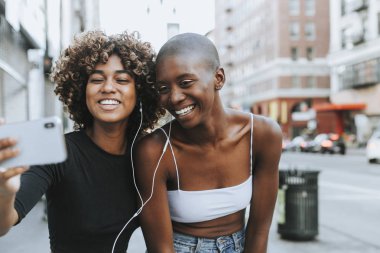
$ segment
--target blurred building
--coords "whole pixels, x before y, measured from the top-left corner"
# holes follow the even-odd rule
[[[201,34],[205,34],[214,28],[214,0],[199,0],[195,1],[187,0],[143,0],[133,1],[111,0],[99,0],[100,6],[100,19],[101,27],[105,29],[107,33],[119,33],[125,30],[130,32],[139,31],[142,40],[150,42],[157,51],[171,37],[179,33],[190,32],[195,32]]]
[[[335,0],[330,2],[331,28],[331,36],[329,62],[331,66],[331,105],[327,105],[320,108],[326,114],[335,115],[337,124],[343,131],[356,134],[359,142],[365,142],[374,127],[379,126],[380,120],[380,0]]]
[[[46,0],[48,10],[47,14],[48,26],[48,47],[46,53],[53,63],[58,57],[61,51],[69,45],[76,34],[99,27],[100,23],[99,10],[99,0]],[[46,77],[45,81],[47,89],[45,93],[49,95],[45,97],[46,104],[45,111],[46,115],[57,115],[61,113],[66,131],[71,131],[74,123],[68,119],[68,115],[62,112],[62,104],[54,93],[55,86]]]
[[[181,13],[178,13],[178,0],[147,0],[144,5],[146,13],[142,13],[142,15],[146,15],[145,21],[146,20],[145,24],[141,28],[141,33],[146,36],[146,40],[151,42],[158,50],[161,45],[169,39],[174,36],[180,33],[181,27],[180,17]],[[151,28],[154,23],[154,29]]]
[[[62,107],[54,93],[54,85],[48,81],[48,77],[52,64],[60,53],[61,49],[70,42],[74,34],[99,25],[98,1],[80,0],[6,0],[0,0],[0,116],[5,118],[9,122],[28,120],[54,115],[62,116]]]
[[[93,29],[98,28],[100,24],[99,9],[99,0],[52,0],[54,1],[59,3],[60,14],[60,18],[59,25],[60,23],[61,44],[61,48],[66,48],[72,40],[74,35],[80,32]],[[51,0],[45,0],[49,3]]]
[[[202,28],[193,25],[197,23],[192,12],[189,12],[189,7],[195,4],[191,1],[173,0],[144,0],[139,2],[143,7],[143,12],[140,14],[144,21],[138,28],[144,40],[149,41],[158,52],[161,46],[170,38],[180,33],[189,32],[201,33],[206,30],[205,35],[212,39],[212,31],[211,33],[212,26],[206,23]],[[159,127],[173,118],[168,112],[164,117],[159,120],[158,125]],[[208,5],[212,5],[213,1],[202,1],[202,3],[199,1],[196,5],[206,6],[206,10],[211,10]],[[213,17],[214,13],[210,12],[207,16]],[[126,22],[126,29],[131,29]]]
[[[36,55],[41,54],[45,47],[45,31],[44,11],[45,9],[43,1],[35,1],[33,7],[26,1],[9,1],[0,0],[0,116],[5,118],[9,122],[29,119],[40,114],[43,109],[43,105],[36,102],[35,98],[43,96],[43,85],[31,91],[31,79],[35,78],[34,81],[38,82],[35,74],[39,73],[43,81],[41,66],[42,62],[42,56],[36,59]],[[34,104],[33,110],[29,105]]]
[[[330,80],[328,63],[326,58],[329,50],[329,0],[259,0],[255,1],[245,0],[216,0],[215,5],[216,18],[214,35],[216,44],[220,53],[222,64],[226,71],[227,82],[222,91],[223,99],[229,106],[251,111],[255,113],[268,116],[279,122],[285,135],[289,137],[297,135],[306,129],[314,131],[317,126],[315,119],[315,111],[311,108],[316,104],[327,102],[330,94]]]

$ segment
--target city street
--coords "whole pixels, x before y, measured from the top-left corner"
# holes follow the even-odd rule
[[[380,212],[380,164],[371,164],[367,163],[363,150],[348,150],[348,154],[344,156],[340,155],[296,153],[284,153],[281,160],[281,168],[292,168],[320,170],[319,179],[319,224],[320,234],[315,242],[308,244],[301,243],[303,249],[292,251],[281,251],[284,252],[380,252],[380,245],[378,228],[380,227],[380,220],[378,216]],[[282,252],[280,251],[269,251],[272,252]]]
[[[371,253],[380,252],[380,245],[378,228],[380,227],[380,220],[378,216],[380,212],[380,164],[368,164],[362,150],[348,150],[347,156],[298,153],[284,153],[282,157],[280,167],[284,169],[290,168],[319,170],[319,234],[315,241],[303,242],[297,242],[280,239],[277,232],[276,212],[271,230],[268,253],[322,253],[326,252],[333,253]],[[42,203],[39,203],[22,223],[14,228],[8,235],[0,239],[0,253],[13,253],[32,252],[49,253],[48,236],[46,223],[42,219]],[[128,252],[135,253],[142,253],[146,251],[140,229],[133,234]]]

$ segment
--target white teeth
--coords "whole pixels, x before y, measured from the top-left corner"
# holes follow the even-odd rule
[[[190,106],[184,108],[178,111],[176,111],[174,112],[178,115],[184,115],[188,113],[192,110],[193,110],[195,106],[194,105],[190,105]]]
[[[111,105],[120,104],[120,102],[116,100],[108,99],[104,100],[101,100],[99,103],[103,105]]]

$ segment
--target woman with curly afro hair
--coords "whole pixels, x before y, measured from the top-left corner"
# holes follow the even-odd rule
[[[131,150],[136,137],[152,129],[159,118],[165,113],[158,105],[158,94],[154,87],[154,65],[155,53],[150,44],[139,39],[137,33],[108,36],[101,31],[90,31],[78,35],[68,48],[64,50],[53,69],[50,79],[57,84],[55,91],[74,123],[75,131],[65,134],[68,158],[64,163],[39,166],[33,166],[26,171],[22,168],[14,168],[0,173],[0,235],[5,234],[11,226],[20,222],[39,200],[46,193],[51,253],[82,253],[125,252],[131,235],[138,226],[137,221],[133,220],[124,231],[122,229],[137,210],[136,191],[134,185]],[[0,161],[18,154],[8,151],[16,143],[2,139],[0,143]],[[8,180],[22,173],[20,187],[10,186]]]

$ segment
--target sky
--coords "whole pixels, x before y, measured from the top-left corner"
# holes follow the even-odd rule
[[[100,26],[109,34],[119,33],[125,30],[132,31],[139,31],[142,39],[151,42],[156,50],[159,50],[163,43],[168,39],[166,27],[167,23],[180,23],[179,33],[188,32],[192,32],[205,34],[214,28],[214,22],[215,18],[214,11],[214,0],[100,0]],[[175,14],[173,11],[175,8]]]

